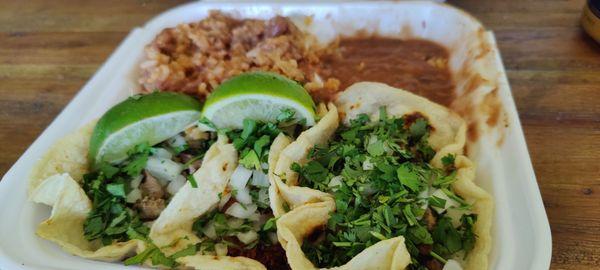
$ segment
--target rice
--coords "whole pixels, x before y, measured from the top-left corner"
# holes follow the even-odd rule
[[[317,73],[322,65],[321,56],[332,53],[334,46],[319,47],[314,36],[302,32],[287,18],[278,16],[268,20],[245,19],[239,20],[213,10],[208,17],[198,22],[179,25],[173,28],[164,29],[145,49],[145,60],[140,64],[141,72],[140,83],[144,91],[169,91],[186,93],[202,99],[223,81],[241,73],[258,70],[275,72],[297,81],[310,91],[337,91],[340,82],[334,78],[322,78]]]

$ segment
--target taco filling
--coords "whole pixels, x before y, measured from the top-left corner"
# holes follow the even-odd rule
[[[244,119],[244,128],[240,130],[223,131],[238,152],[239,160],[224,191],[218,195],[220,200],[215,209],[199,218],[193,224],[192,229],[200,239],[199,250],[206,254],[215,254],[219,256],[242,256],[260,261],[268,269],[289,269],[285,256],[285,252],[277,240],[275,221],[269,198],[268,159],[270,147],[273,141],[281,132],[292,136],[299,133],[301,127],[293,121],[294,112],[282,111],[276,123],[266,123],[249,119]]]
[[[321,269],[344,265],[365,249],[381,241],[403,235],[411,260],[407,269],[421,269],[440,270],[451,260],[460,260],[466,257],[473,248],[477,237],[472,228],[478,216],[470,211],[471,205],[453,191],[451,185],[456,179],[455,156],[450,154],[442,158],[444,168],[435,168],[429,163],[436,153],[427,141],[432,128],[426,118],[417,113],[398,117],[388,116],[385,107],[381,107],[378,121],[371,121],[365,113],[350,121],[350,125],[339,127],[328,145],[315,145],[309,153],[307,162],[302,165],[295,163],[290,168],[300,174],[299,185],[327,192],[334,196],[336,211],[331,213],[326,225],[314,231],[302,244],[302,251],[313,264]]]
[[[102,162],[91,172],[84,175],[82,187],[85,192],[92,202],[92,209],[85,220],[84,227],[85,238],[90,241],[99,240],[105,245],[110,245],[116,242],[123,242],[133,239],[145,239],[148,234],[152,221],[156,219],[165,208],[174,194],[184,185],[187,180],[201,165],[202,157],[210,145],[214,142],[215,134],[203,131],[195,127],[190,127],[184,131],[154,146],[143,144],[138,145],[129,152],[126,159],[117,163]]]

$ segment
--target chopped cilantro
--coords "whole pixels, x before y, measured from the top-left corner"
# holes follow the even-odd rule
[[[453,166],[455,162],[455,155],[452,154],[448,154],[441,159],[444,166]]]
[[[187,180],[191,183],[190,184],[193,188],[197,188],[198,186],[198,185],[193,174],[191,174],[187,176]]]
[[[199,123],[204,125],[214,130],[218,130],[217,129],[214,123],[207,118],[206,117],[202,117],[199,121]]]
[[[123,183],[110,183],[112,184],[107,184],[106,188],[109,193],[116,197],[118,197],[125,198],[126,194],[125,189],[125,187]]]
[[[296,112],[288,108],[284,108],[286,109],[281,110],[280,114],[276,117],[277,122],[281,123],[288,122],[292,120],[293,120],[295,113]]]
[[[240,164],[245,167],[249,169],[253,169],[260,170],[261,168],[261,163],[257,154],[254,150],[248,150],[239,161]]]
[[[411,164],[409,163],[404,163],[398,167],[396,171],[398,178],[402,184],[410,189],[411,191],[415,192],[420,190],[421,184],[420,180],[418,176],[415,172],[411,170]]]
[[[172,259],[176,259],[181,257],[190,256],[196,254],[196,253],[198,249],[196,245],[192,244],[188,245],[185,249],[180,250],[176,252],[170,256]]]

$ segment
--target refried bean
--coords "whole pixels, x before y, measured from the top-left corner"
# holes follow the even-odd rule
[[[445,48],[431,41],[416,39],[410,39],[404,40],[380,37],[361,37],[357,38],[343,38],[339,43],[340,55],[328,55],[324,60],[325,68],[320,73],[324,76],[331,76],[336,78],[342,83],[338,89],[342,90],[356,82],[369,81],[385,83],[394,87],[401,88],[427,98],[442,105],[449,106],[455,97],[454,86],[448,66],[449,53]],[[321,99],[331,100],[334,95],[320,94]]]

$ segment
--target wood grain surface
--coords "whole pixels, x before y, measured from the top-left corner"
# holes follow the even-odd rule
[[[579,26],[579,20],[584,0],[570,1],[545,0],[531,1],[464,1],[456,0],[449,2],[470,12],[495,32],[516,101],[553,234],[553,248],[552,269],[600,269],[600,46],[584,34]],[[0,176],[4,174],[25,150],[70,100],[117,46],[131,29],[181,1],[106,0],[98,1],[56,1],[34,0],[20,1],[0,0]]]

